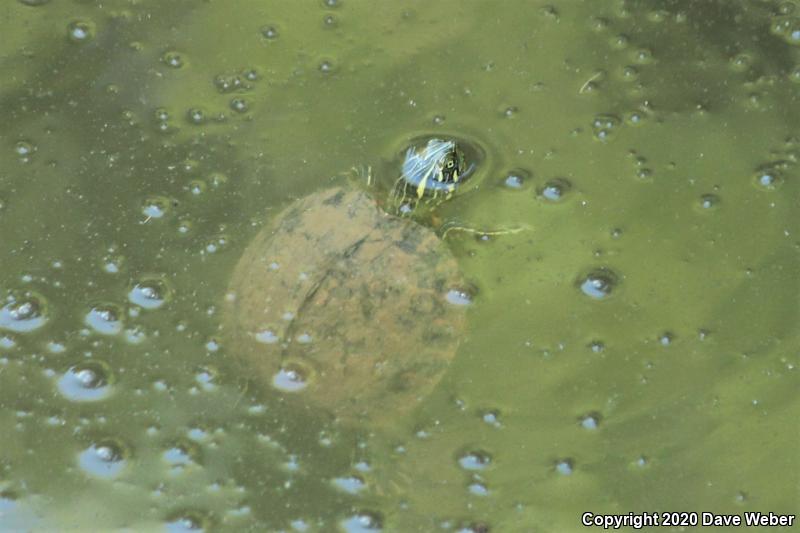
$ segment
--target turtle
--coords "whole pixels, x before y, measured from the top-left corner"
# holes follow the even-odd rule
[[[411,411],[432,391],[454,358],[467,326],[466,315],[471,289],[449,247],[431,225],[424,223],[423,206],[432,207],[451,197],[460,183],[472,174],[476,162],[467,163],[460,143],[451,139],[430,138],[426,143],[418,141],[406,150],[400,175],[386,200],[376,199],[374,188],[343,185],[326,188],[297,199],[280,212],[250,241],[234,268],[224,307],[223,326],[227,343],[253,380],[284,396],[293,396],[346,422],[388,422]],[[365,182],[374,186],[370,171]]]

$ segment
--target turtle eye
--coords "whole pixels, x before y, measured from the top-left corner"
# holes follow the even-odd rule
[[[448,169],[452,169],[453,168],[455,163],[454,162],[453,160],[448,160],[446,164],[446,166]]]

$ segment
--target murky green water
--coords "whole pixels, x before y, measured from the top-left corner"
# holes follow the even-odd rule
[[[791,513],[800,509],[800,400],[797,393],[800,340],[800,2],[763,0],[371,2],[366,0],[289,1],[6,0],[0,8],[0,292],[0,530],[46,530],[469,531],[581,531],[581,513],[688,511]],[[250,380],[221,325],[228,280],[247,243],[290,201],[343,182],[342,171],[371,165],[385,178],[396,155],[414,136],[439,134],[471,139],[487,153],[467,191],[438,209],[441,220],[474,228],[523,230],[485,238],[462,232],[447,240],[475,292],[465,335],[445,376],[420,407],[379,427],[338,422],[300,399]]]

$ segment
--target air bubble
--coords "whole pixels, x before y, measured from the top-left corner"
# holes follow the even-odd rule
[[[489,492],[488,487],[483,483],[478,481],[474,481],[468,486],[468,490],[472,495],[479,496],[488,496]]]
[[[459,525],[455,533],[489,533],[491,529],[488,523],[484,522],[470,522],[470,523]]]
[[[147,338],[146,333],[137,326],[137,327],[126,329],[124,333],[124,339],[130,344],[134,345],[139,344]]]
[[[454,288],[449,290],[446,294],[445,298],[447,302],[453,305],[462,306],[467,306],[472,304],[474,300],[474,296],[470,291],[463,289],[458,288]]]
[[[605,345],[602,341],[596,340],[593,341],[589,343],[589,348],[592,352],[596,353],[600,353],[604,351],[605,349]]]
[[[627,82],[633,82],[639,79],[639,73],[637,68],[633,66],[625,66],[622,70],[622,79]]]
[[[290,522],[290,524],[292,531],[300,532],[302,533],[307,532],[311,530],[309,523],[301,519],[295,519]]]
[[[743,72],[750,66],[752,62],[752,58],[746,54],[738,54],[731,59],[731,66],[732,70],[739,72]]]
[[[203,428],[199,427],[193,427],[188,429],[186,434],[188,439],[197,442],[201,442],[206,440],[209,435],[209,431]]]
[[[162,61],[167,65],[173,68],[178,69],[184,66],[184,60],[180,53],[173,51],[166,51],[162,57]]]
[[[484,423],[488,424],[495,427],[501,427],[500,416],[500,412],[495,410],[491,410],[483,413],[481,417]]]
[[[83,21],[73,21],[68,25],[67,34],[70,41],[78,43],[86,42],[92,39],[94,35],[94,27],[91,22]]]
[[[306,388],[308,384],[308,378],[306,369],[297,364],[290,364],[283,367],[273,376],[272,385],[277,389],[286,392],[297,392]]]
[[[269,25],[261,28],[261,33],[263,37],[269,40],[276,40],[279,34],[277,28],[274,26]]]
[[[615,289],[618,282],[618,278],[616,274],[608,268],[603,267],[593,270],[578,280],[577,285],[584,294],[594,299],[604,299],[610,296]]]
[[[376,513],[366,511],[362,511],[351,516],[343,520],[340,524],[343,530],[347,533],[376,533],[383,531],[382,519],[380,515]]]
[[[34,293],[26,293],[23,295],[18,295],[10,294],[6,299],[6,304],[0,310],[0,329],[22,333],[26,333],[42,327],[46,324],[48,319],[47,308],[47,301],[41,296]]]
[[[720,198],[716,195],[712,194],[705,194],[700,197],[699,203],[699,207],[703,210],[710,210],[718,207],[720,202]]]
[[[491,464],[492,460],[489,454],[480,450],[475,451],[469,451],[458,457],[458,463],[463,469],[472,471],[483,470]]]
[[[508,106],[502,111],[502,115],[506,118],[512,118],[518,114],[519,110],[516,106]]]
[[[349,476],[345,477],[334,478],[331,483],[338,489],[350,494],[357,494],[366,488],[366,483],[360,476]]]
[[[159,308],[164,305],[170,295],[170,291],[164,281],[160,278],[145,278],[135,284],[128,294],[128,300],[132,303],[146,309],[150,310]]]
[[[213,188],[218,188],[224,185],[228,182],[228,176],[220,172],[212,172],[208,177],[208,181]]]
[[[178,222],[177,229],[178,233],[182,235],[188,234],[193,228],[193,224],[191,220],[183,219]]]
[[[0,348],[8,350],[14,348],[17,344],[14,338],[10,336],[6,335],[2,335],[0,338]]]
[[[574,469],[573,461],[570,459],[563,459],[556,462],[555,467],[556,472],[561,475],[567,476],[572,474]]]
[[[187,112],[187,118],[191,124],[203,124],[206,120],[206,114],[204,110],[200,108],[190,108]]]
[[[206,192],[207,186],[205,182],[201,180],[193,180],[188,184],[189,192],[194,196],[201,196]]]
[[[633,52],[633,58],[636,63],[641,64],[649,64],[653,62],[653,53],[650,49],[646,48],[642,48]]]
[[[181,440],[164,451],[162,457],[166,463],[173,467],[182,468],[194,464],[200,464],[200,449],[196,444],[190,441]]]
[[[215,382],[218,377],[218,372],[215,368],[209,367],[202,367],[195,373],[195,382],[197,382],[204,391],[209,392],[214,390],[218,387]]]
[[[628,36],[624,34],[620,34],[615,36],[611,40],[611,46],[616,49],[623,49],[628,47],[630,40]]]
[[[126,459],[127,451],[120,443],[114,440],[104,440],[93,444],[88,448],[79,454],[78,461],[79,465],[83,471],[93,477],[104,479],[112,479],[118,477],[125,467],[127,463]]]
[[[208,521],[203,516],[198,513],[190,512],[183,512],[176,515],[171,516],[164,525],[167,533],[186,533],[191,532],[193,533],[206,531],[209,526]]]
[[[123,329],[122,312],[118,306],[111,304],[97,304],[91,308],[84,318],[84,322],[96,332],[105,335],[115,335],[120,333]]]
[[[36,151],[36,146],[32,142],[25,140],[21,140],[14,144],[14,150],[17,155],[23,160],[27,161],[29,157]]]
[[[555,178],[547,182],[538,191],[540,196],[545,199],[552,202],[560,202],[566,194],[571,189],[571,185],[568,180],[561,178]]]
[[[642,124],[645,120],[645,116],[641,113],[637,111],[634,111],[626,115],[626,123],[632,125],[637,126]]]
[[[780,173],[773,169],[762,169],[755,173],[754,181],[757,187],[763,190],[772,191],[778,188],[782,183],[782,177]]]
[[[111,393],[111,372],[107,364],[97,361],[87,361],[69,368],[59,380],[57,385],[60,393],[69,400],[79,402],[86,402],[97,401],[107,398]]]
[[[47,342],[47,351],[51,353],[63,353],[67,351],[67,347],[63,343],[54,341]],[[2,346],[2,342],[0,342],[0,346]]]
[[[148,219],[155,218],[162,218],[169,210],[169,199],[165,198],[162,196],[151,196],[144,201],[144,205],[142,207],[142,212]]]
[[[522,189],[526,181],[528,181],[530,177],[530,173],[528,171],[521,169],[513,169],[507,173],[503,179],[503,183],[504,187],[510,190],[518,190]]]
[[[249,107],[247,101],[243,98],[238,97],[232,99],[229,104],[231,109],[239,113],[244,113],[248,111]]]
[[[264,329],[254,334],[254,337],[258,343],[259,342],[263,344],[274,344],[278,342],[279,338],[272,330],[268,329]]]
[[[605,31],[609,27],[609,22],[607,19],[600,17],[594,17],[591,21],[591,27],[594,31],[599,32]]]
[[[580,418],[580,424],[582,428],[589,430],[596,430],[599,426],[601,418],[598,413],[590,413]]]

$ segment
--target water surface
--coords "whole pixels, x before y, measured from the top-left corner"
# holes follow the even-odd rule
[[[800,4],[774,1],[460,1],[383,3],[355,0],[292,2],[7,0],[0,9],[0,266],[0,528],[33,530],[484,531],[580,531],[580,513],[646,511],[797,512],[800,494],[798,359],[800,352],[800,106]],[[465,193],[440,207],[439,219],[478,229],[524,229],[483,238],[461,231],[447,240],[475,291],[466,334],[445,377],[420,408],[380,428],[342,424],[249,380],[221,329],[221,308],[233,267],[250,240],[290,201],[342,182],[341,174],[353,167],[373,166],[379,179],[391,179],[393,159],[413,137],[438,134],[471,139],[487,154]]]

